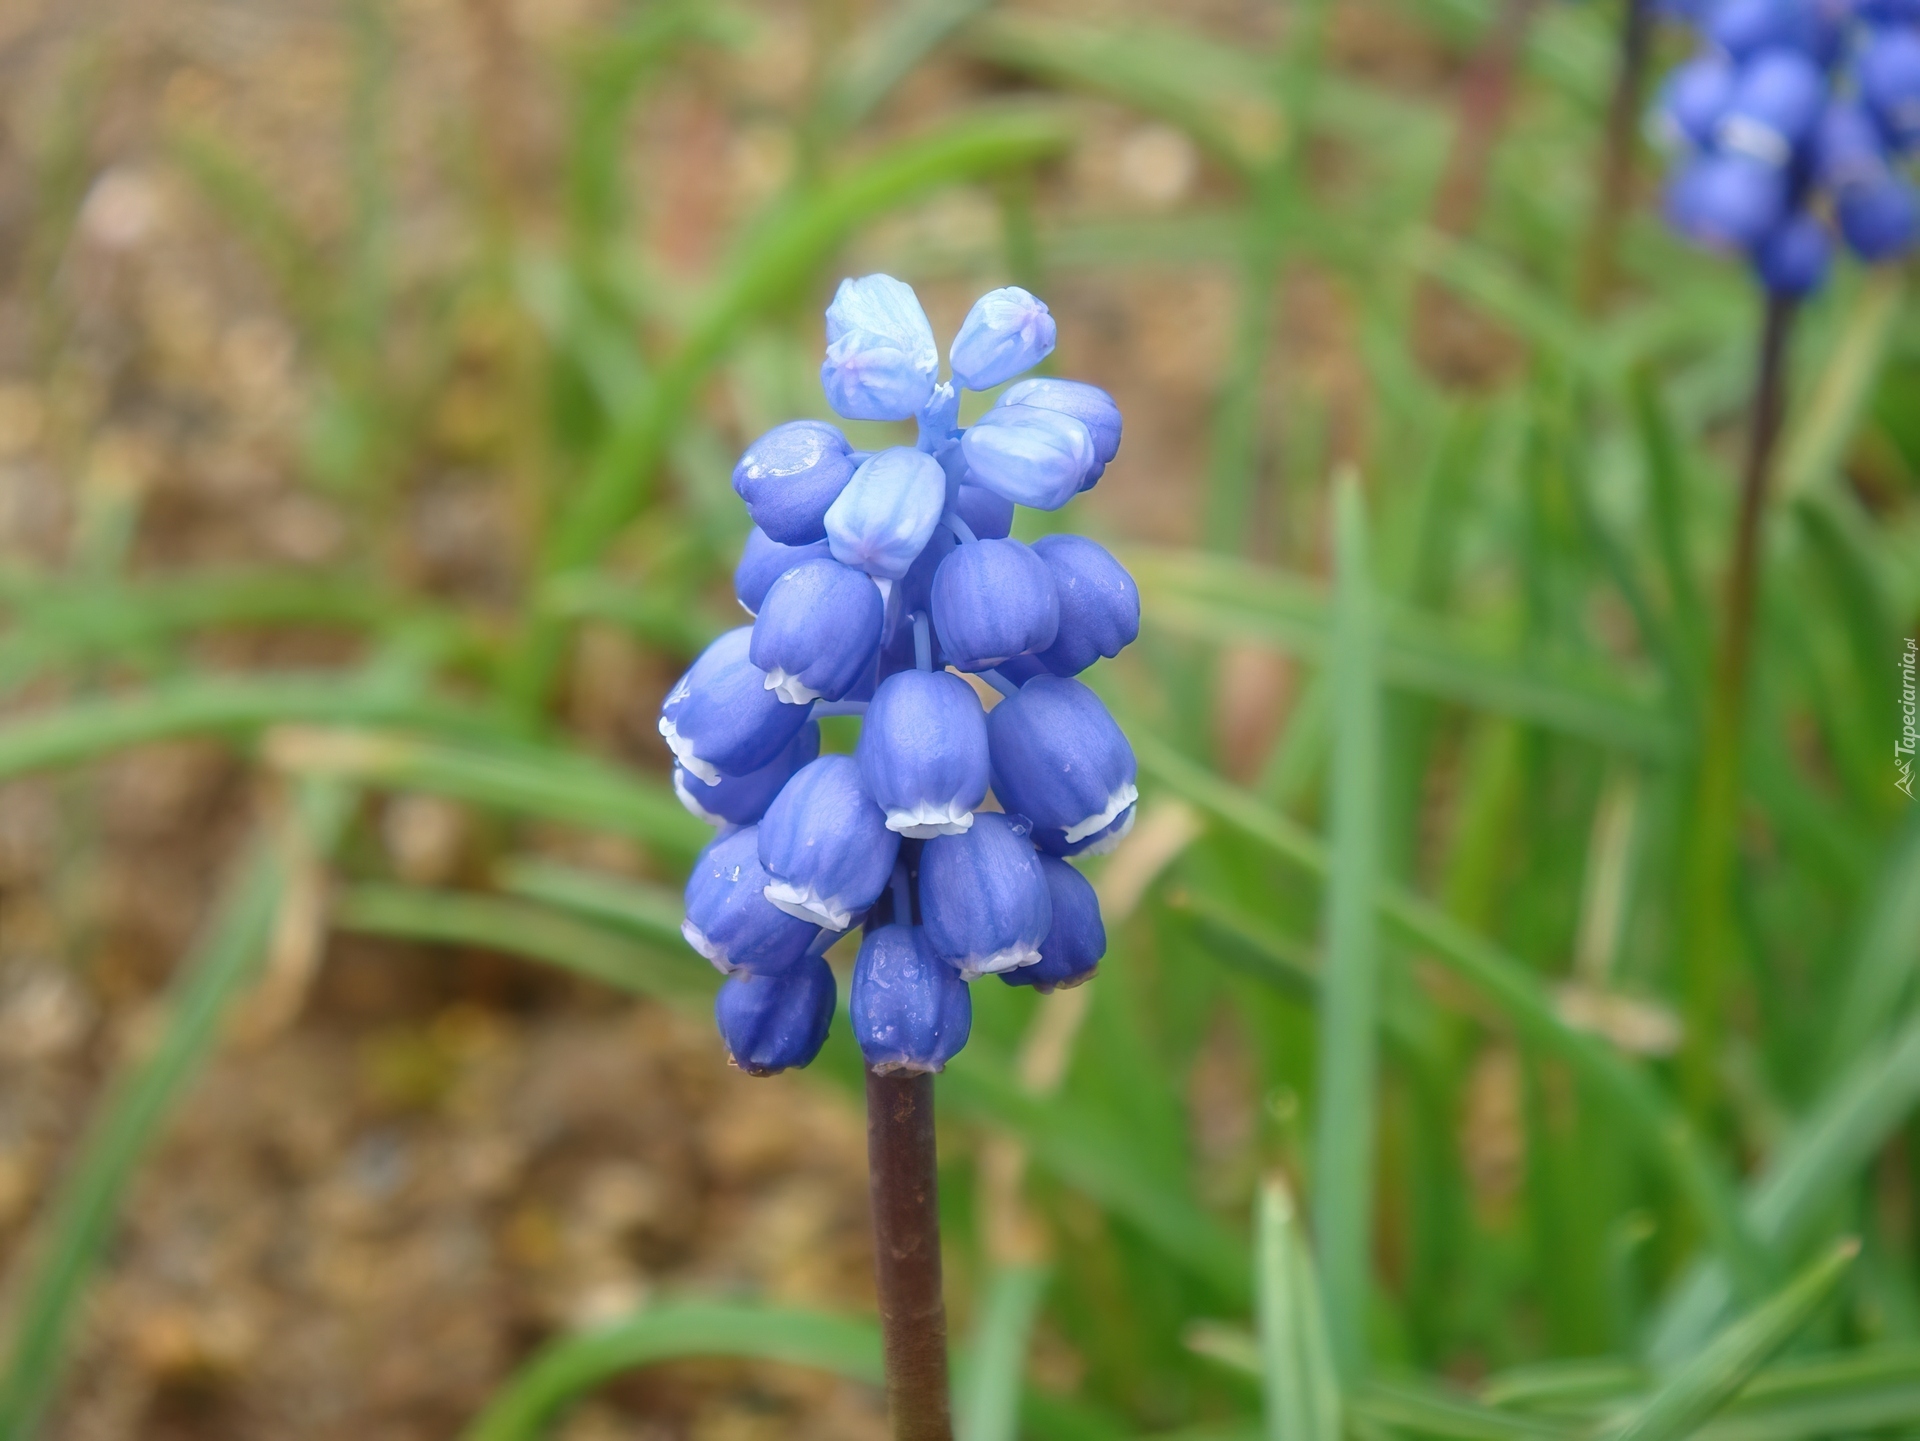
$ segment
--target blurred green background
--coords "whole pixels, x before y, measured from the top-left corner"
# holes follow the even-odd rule
[[[879,1438],[857,1059],[842,1030],[812,1073],[756,1082],[728,1071],[706,1015],[715,977],[677,938],[679,879],[706,834],[674,801],[652,718],[673,676],[734,617],[728,579],[748,522],[727,480],[741,446],[780,419],[820,414],[821,311],[839,276],[883,269],[915,284],[943,337],[989,285],[1029,286],[1060,319],[1056,371],[1111,389],[1128,420],[1121,457],[1075,507],[1020,521],[1098,535],[1141,581],[1143,637],[1092,677],[1135,740],[1144,799],[1135,835],[1096,867],[1112,948],[1093,986],[1047,998],[982,981],[973,1042],[940,1082],[947,1279],[965,1438],[1795,1437],[1920,1436],[1920,814],[1896,787],[1902,650],[1920,631],[1920,333],[1901,273],[1847,271],[1797,321],[1746,687],[1710,718],[1760,303],[1737,265],[1690,253],[1659,230],[1646,154],[1629,212],[1597,200],[1618,7],[1501,0],[623,4],[613,0],[11,0],[0,35],[0,1437]]]

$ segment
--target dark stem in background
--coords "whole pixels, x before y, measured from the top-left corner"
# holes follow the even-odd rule
[[[1619,238],[1631,201],[1638,136],[1638,124],[1652,44],[1655,16],[1653,0],[1623,0],[1618,59],[1600,160],[1594,211],[1589,226],[1579,285],[1581,310],[1591,315],[1602,308],[1614,283]]]
[[[1796,306],[1790,298],[1770,295],[1766,303],[1734,543],[1724,591],[1722,619],[1701,735],[1688,862],[1684,874],[1680,959],[1685,977],[1685,1042],[1681,1059],[1681,1078],[1688,1109],[1702,1123],[1709,1120],[1716,1101],[1724,980],[1732,938],[1731,911],[1738,823],[1740,759],[1759,576],[1761,531],[1774,454],[1783,416],[1787,350]]]
[[[870,1184],[875,1236],[875,1263],[879,1313],[883,1332],[888,1405],[895,1441],[951,1441],[946,1326],[942,1289],[934,1118],[934,1083],[932,1074],[883,1076],[866,1071]]]

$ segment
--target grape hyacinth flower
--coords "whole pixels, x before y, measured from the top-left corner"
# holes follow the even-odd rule
[[[1822,0],[1716,0],[1693,15],[1704,49],[1670,75],[1649,128],[1678,157],[1665,202],[1668,220],[1684,237],[1708,248],[1743,255],[1766,294],[1793,302],[1817,292],[1830,271],[1835,239],[1859,260],[1875,265],[1899,259],[1920,240],[1920,196],[1902,167],[1920,145],[1920,21],[1912,7],[1871,3],[1838,6]]]
[[[975,979],[990,974],[1044,993],[1091,978],[1107,948],[1097,893],[1066,857],[1099,853],[1127,834],[1137,797],[1133,751],[1099,697],[1077,677],[1130,644],[1139,631],[1139,590],[1111,553],[1081,536],[1014,539],[1017,506],[1055,510],[1098,481],[1121,447],[1122,416],[1107,392],[1079,381],[1022,376],[1052,353],[1057,327],[1044,302],[1015,286],[981,296],[952,341],[944,380],[932,328],[911,288],[885,274],[844,280],[828,310],[822,384],[830,410],[851,420],[913,423],[913,439],[862,454],[834,424],[803,419],[773,428],[745,449],[732,480],[754,523],[734,576],[735,595],[754,621],[715,640],[667,695],[658,726],[676,760],[674,787],[689,811],[720,829],[688,877],[683,934],[725,976],[714,1010],[726,1050],[739,1070],[759,1077],[810,1064],[827,1039],[837,998],[826,949],[857,924],[865,928],[848,995],[852,1032],[866,1062],[882,1317],[940,1315],[937,1276],[901,1265],[900,1255],[938,1255],[930,1081],[967,1044]],[[893,1389],[894,1406],[945,1412],[944,1341],[920,1323],[911,1342],[929,1351],[912,1387]],[[822,754],[817,716],[862,716],[855,754]],[[971,427],[960,425],[961,392],[1007,387]]]

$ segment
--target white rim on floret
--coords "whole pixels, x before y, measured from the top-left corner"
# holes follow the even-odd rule
[[[1137,810],[1129,810],[1109,834],[1101,837],[1077,854],[1084,856],[1096,856],[1105,855],[1113,851],[1131,832],[1137,819]]]
[[[821,697],[822,693],[807,686],[795,675],[790,674],[777,666],[767,670],[762,688],[776,693],[780,701],[789,704],[808,704]]]
[[[680,735],[672,719],[663,714],[658,723],[658,729],[682,767],[709,786],[717,786],[722,778],[721,774],[713,764],[700,758],[694,751],[694,741]]]
[[[835,931],[844,931],[852,924],[853,914],[839,897],[823,897],[812,887],[797,887],[785,881],[774,881],[764,888],[763,893],[768,901],[792,917]]]
[[[982,956],[966,956],[954,962],[963,980],[971,981],[982,975],[1002,973],[1038,963],[1042,957],[1037,945],[1023,942]]]
[[[938,1074],[944,1070],[944,1063],[930,1063],[907,1058],[868,1063],[870,1068],[875,1074],[883,1076],[897,1074]]]
[[[705,809],[686,784],[686,770],[677,768],[673,776],[673,788],[684,807],[699,820],[712,825],[724,824],[726,819]]]
[[[974,813],[954,801],[943,804],[923,802],[910,809],[889,809],[886,821],[887,828],[907,838],[923,840],[945,835],[959,835],[971,829]]]
[[[691,947],[711,963],[724,975],[732,975],[738,968],[731,963],[724,948],[711,941],[690,919],[684,919],[681,926],[681,934]]]
[[[1074,844],[1110,825],[1120,813],[1137,800],[1139,791],[1133,782],[1125,782],[1110,796],[1104,808],[1099,812],[1065,829],[1064,839],[1067,844]]]

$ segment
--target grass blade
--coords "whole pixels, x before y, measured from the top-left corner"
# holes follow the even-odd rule
[[[495,879],[506,892],[636,935],[640,939],[663,944],[676,951],[682,943],[683,902],[680,894],[664,887],[601,874],[532,856],[509,859],[496,869]]]
[[[1257,1302],[1259,1321],[1259,1356],[1269,1441],[1340,1441],[1340,1390],[1328,1347],[1325,1319],[1309,1256],[1297,1227],[1295,1209],[1284,1182],[1276,1177],[1262,1189],[1259,1212]]]
[[[1845,984],[1827,1051],[1828,1067],[1837,1073],[1899,1009],[1899,1003],[1920,969],[1920,809],[1910,814],[1903,833],[1891,848],[1856,948],[1846,965]]]
[[[1735,1205],[1731,1186],[1718,1162],[1703,1147],[1698,1136],[1648,1077],[1597,1038],[1564,1023],[1540,982],[1524,964],[1424,900],[1396,886],[1382,885],[1378,892],[1381,915],[1406,941],[1424,950],[1495,1003],[1524,1038],[1564,1060],[1620,1110],[1647,1156],[1662,1165],[1699,1213],[1715,1243],[1747,1287],[1757,1286],[1767,1267],[1764,1251]],[[1267,846],[1312,876],[1324,879],[1330,867],[1325,849],[1310,831],[1182,755],[1134,721],[1127,731],[1141,769],[1190,801]]]
[[[29,772],[77,764],[128,747],[194,734],[241,735],[283,723],[416,725],[431,730],[475,733],[494,729],[482,713],[393,684],[390,679],[345,673],[256,674],[243,677],[204,676],[128,694],[88,699],[25,715],[0,726],[0,781]]]
[[[426,791],[482,805],[630,836],[680,860],[690,860],[711,840],[711,829],[690,815],[664,785],[582,754],[539,745],[440,741],[382,732],[285,729],[268,738],[268,755],[275,763],[300,773],[348,776],[370,787]]]
[[[1376,660],[1377,643],[1364,510],[1357,478],[1348,473],[1335,484],[1336,591],[1330,676],[1335,734],[1329,804],[1331,841],[1325,900],[1326,951],[1318,1033],[1318,1107],[1314,1130],[1313,1215],[1327,1291],[1329,1327],[1340,1374],[1351,1382],[1366,1370],[1365,1320],[1369,1294],[1378,1000],[1376,891],[1379,878],[1380,778],[1380,712]]]
[[[0,1437],[31,1437],[61,1378],[63,1356],[87,1282],[111,1237],[122,1201],[141,1161],[218,1038],[221,1022],[265,952],[288,875],[288,858],[269,836],[251,846],[197,946],[169,988],[165,1024],[152,1051],[116,1077],[79,1146],[76,1158],[45,1209],[45,1232],[34,1247],[0,1381]],[[350,810],[349,793],[335,784],[321,783],[302,788],[297,822],[314,853],[330,852]]]
[[[1691,1434],[1734,1398],[1754,1373],[1800,1330],[1823,1305],[1860,1250],[1858,1241],[1850,1238],[1837,1243],[1768,1300],[1731,1325],[1610,1434],[1610,1441],[1670,1441]]]
[[[1049,1277],[1043,1267],[1013,1265],[996,1269],[988,1278],[970,1346],[971,1365],[963,1380],[958,1435],[961,1441],[1017,1441],[1023,1383],[1031,1333]]]
[[[1898,266],[1871,269],[1857,291],[1835,347],[1829,355],[1799,424],[1788,438],[1780,465],[1779,486],[1782,497],[1789,500],[1822,485],[1836,472],[1881,375],[1886,354],[1893,341],[1906,295],[1907,277]]]
[[[717,1303],[672,1302],[647,1309],[629,1320],[551,1343],[514,1375],[463,1433],[463,1441],[534,1441],[560,1412],[590,1389],[634,1368],[666,1360],[692,1356],[748,1358],[818,1368],[875,1386],[882,1383],[880,1331],[871,1321],[819,1312]]]
[[[338,897],[331,916],[336,927],[350,931],[504,951],[551,964],[627,992],[694,1006],[708,1002],[720,983],[716,972],[689,951],[677,957],[529,902],[471,893],[372,883],[349,888]]]
[[[1441,700],[1514,717],[1604,746],[1659,760],[1676,751],[1672,721],[1651,701],[1616,683],[1584,673],[1503,654],[1455,623],[1385,605],[1380,607],[1379,668],[1387,683]],[[1145,612],[1154,624],[1208,642],[1231,636],[1265,642],[1315,662],[1330,655],[1331,627],[1327,602],[1311,583],[1282,571],[1217,556],[1132,546],[1121,555],[1143,592]]]

